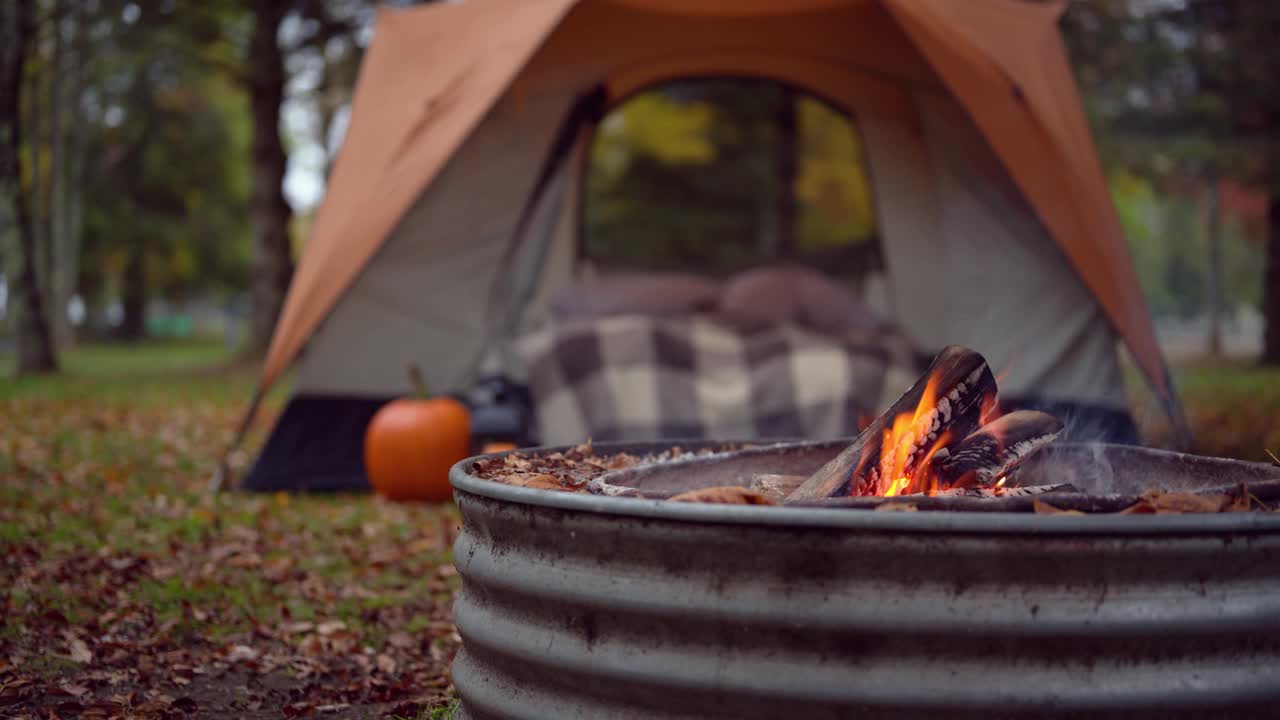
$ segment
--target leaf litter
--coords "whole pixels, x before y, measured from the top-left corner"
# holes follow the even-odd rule
[[[0,413],[8,425],[0,446],[0,716],[8,718],[355,717],[413,716],[449,706],[454,697],[447,670],[460,642],[449,612],[457,582],[447,547],[457,529],[456,509],[389,504],[369,495],[276,497],[234,492],[211,498],[203,490],[242,407],[242,396],[172,381],[163,403],[93,395],[0,397]]]

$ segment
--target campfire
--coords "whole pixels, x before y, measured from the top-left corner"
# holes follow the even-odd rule
[[[1280,472],[1266,466],[1217,458],[1203,458],[1145,448],[1056,442],[1064,424],[1047,413],[1023,410],[1000,413],[997,381],[983,356],[972,350],[954,345],[940,352],[919,380],[847,445],[802,443],[771,446],[717,447],[690,453],[674,446],[650,457],[623,453],[598,457],[588,445],[561,452],[525,455],[518,453],[477,461],[473,468],[481,477],[530,488],[612,496],[706,503],[838,507],[854,509],[1062,513],[1166,513],[1269,510],[1280,497]]]
[[[888,497],[917,494],[930,495],[966,488],[994,489],[1004,485],[1016,464],[1056,438],[1063,426],[1056,418],[1041,412],[1021,411],[1000,415],[997,384],[983,356],[971,350],[953,345],[937,355],[926,374],[880,417],[865,429],[846,450],[803,483],[790,497],[797,501],[848,495]]]

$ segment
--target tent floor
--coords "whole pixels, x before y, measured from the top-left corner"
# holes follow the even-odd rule
[[[366,427],[373,416],[392,397],[375,397],[309,394],[292,396],[279,417],[266,443],[241,486],[245,490],[264,492],[283,491],[335,492],[340,491],[368,491],[370,487],[364,468],[364,440]]]

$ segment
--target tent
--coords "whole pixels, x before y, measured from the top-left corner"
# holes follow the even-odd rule
[[[865,140],[896,320],[926,352],[956,341],[977,348],[1008,373],[1001,387],[1050,399],[1123,407],[1124,393],[1116,346],[1121,341],[1173,417],[1181,417],[1056,26],[1064,4],[998,0],[463,0],[405,9],[380,9],[354,94],[350,124],[269,348],[254,404],[292,367],[295,373],[292,396],[246,483],[254,489],[351,487],[365,484],[359,458],[364,424],[382,402],[407,390],[404,361],[419,361],[438,390],[463,391],[492,352],[493,341],[544,315],[550,296],[576,274],[576,163],[559,159],[582,151],[594,116],[637,92],[672,78],[732,76],[774,79],[822,98],[855,117]],[[540,244],[517,241],[530,234],[548,239]],[[494,282],[504,272],[518,282]]]

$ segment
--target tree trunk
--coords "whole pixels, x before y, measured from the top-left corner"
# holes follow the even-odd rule
[[[85,3],[76,2],[70,16],[75,41],[68,65],[68,89],[66,98],[71,120],[68,124],[63,202],[62,241],[59,247],[59,271],[55,276],[59,282],[54,292],[60,307],[65,309],[78,289],[83,225],[83,187],[85,175],[86,136],[84,123],[76,121],[76,111],[83,93],[88,64],[91,60]],[[62,348],[75,342],[75,329],[67,322],[65,337],[57,338]]]
[[[1211,173],[1208,177],[1209,192],[1207,201],[1206,226],[1206,241],[1208,252],[1207,302],[1208,306],[1208,325],[1207,352],[1211,358],[1219,358],[1223,355],[1222,338],[1222,312],[1223,307],[1222,262],[1220,207],[1220,200],[1218,178]]]
[[[248,65],[251,69],[250,91],[254,125],[251,223],[254,240],[252,270],[252,313],[249,351],[258,355],[266,350],[283,304],[293,270],[289,231],[291,211],[282,191],[286,167],[286,156],[280,134],[280,111],[284,98],[285,80],[284,57],[277,40],[278,31],[285,15],[285,3],[268,0],[259,0],[256,5],[255,26],[251,41]]]
[[[759,247],[761,257],[771,260],[790,256],[795,250],[796,207],[794,186],[797,166],[798,136],[796,104],[796,95],[789,89],[780,87],[775,101],[775,110],[773,120],[774,139],[773,154],[773,177],[769,187],[771,195],[762,205],[763,213]]]
[[[145,250],[140,246],[136,246],[130,250],[124,273],[121,291],[123,310],[122,322],[118,332],[120,339],[129,342],[136,342],[144,339],[146,332],[147,281],[145,267]]]
[[[1270,193],[1268,211],[1267,244],[1264,277],[1264,294],[1263,309],[1265,320],[1264,344],[1262,362],[1268,365],[1280,365],[1280,189],[1273,187]]]
[[[50,145],[50,187],[47,218],[45,286],[50,302],[50,322],[55,344],[59,348],[65,347],[69,339],[70,327],[67,315],[68,298],[64,290],[67,258],[65,254],[67,225],[66,208],[66,133],[66,55],[63,35],[66,6],[63,0],[54,0],[51,21],[54,39],[51,66],[49,117]]]
[[[776,119],[777,139],[775,166],[776,239],[780,256],[789,257],[796,251],[795,238],[797,222],[795,183],[797,173],[798,133],[797,94],[785,87],[781,93]]]
[[[15,292],[17,348],[17,370],[18,374],[53,372],[57,371],[57,360],[36,267],[37,249],[31,215],[30,199],[22,182],[20,146],[22,142],[21,98],[25,61],[34,33],[33,0],[17,0],[13,4],[4,3],[5,36],[0,42],[0,122],[7,120],[6,136],[0,144],[0,183],[6,186],[13,201],[20,256],[20,265]]]
[[[43,157],[43,125],[44,119],[42,107],[46,92],[44,79],[48,74],[46,68],[41,67],[42,50],[40,46],[38,25],[33,23],[26,59],[38,69],[34,72],[27,69],[25,105],[29,113],[27,122],[23,127],[31,180],[28,199],[33,246],[36,252],[34,263],[37,284],[42,290],[42,296],[47,312],[48,308],[48,270],[50,263],[45,210],[45,184]],[[36,12],[39,13],[39,1],[35,0]]]

